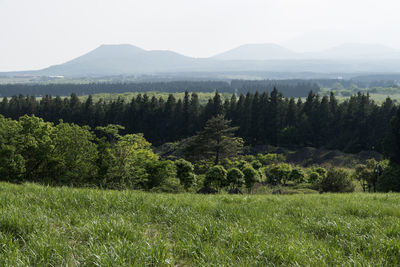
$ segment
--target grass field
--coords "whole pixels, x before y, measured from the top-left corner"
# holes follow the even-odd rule
[[[105,191],[90,189],[52,188],[30,184],[16,185],[0,183],[0,266],[28,265],[33,266],[138,266],[148,265],[161,266],[165,265],[186,266],[270,266],[324,266],[400,266],[400,194],[364,194],[256,195],[233,196],[229,195],[161,194],[126,191]]]

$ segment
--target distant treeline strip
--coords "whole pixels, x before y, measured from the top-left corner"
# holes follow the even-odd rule
[[[321,89],[317,84],[310,82],[298,80],[266,80],[260,81],[234,80],[230,82],[206,81],[186,81],[164,82],[130,83],[99,83],[77,84],[6,84],[0,85],[0,97],[11,97],[20,94],[33,96],[37,97],[41,96],[50,95],[68,96],[73,93],[79,96],[84,95],[103,93],[147,92],[151,91],[155,91],[171,93],[188,91],[195,92],[213,92],[217,90],[220,92],[235,93],[259,92],[272,91],[274,87],[278,87],[283,94],[288,97],[305,97],[310,90],[317,92]]]
[[[125,127],[125,133],[144,133],[145,138],[156,145],[179,140],[192,136],[202,129],[206,121],[212,117],[221,114],[232,121],[232,125],[240,127],[237,134],[245,140],[247,144],[256,145],[270,145],[290,147],[302,147],[307,146],[322,147],[350,152],[358,152],[364,150],[371,150],[382,151],[381,145],[390,123],[391,118],[396,114],[398,108],[389,97],[382,105],[378,105],[371,100],[367,94],[358,93],[347,100],[339,103],[333,93],[329,96],[322,97],[310,91],[306,100],[285,97],[275,89],[271,93],[259,92],[243,94],[233,94],[231,99],[224,100],[218,92],[206,105],[200,105],[197,93],[186,93],[183,99],[176,99],[171,93],[167,100],[144,94],[139,94],[130,101],[125,101],[121,98],[108,102],[101,100],[94,102],[90,95],[84,103],[74,94],[67,98],[44,96],[40,101],[34,97],[14,96],[9,100],[5,96],[0,104],[0,114],[16,119],[25,114],[33,114],[51,122],[57,123],[61,119],[81,125],[88,125],[92,127],[118,124]]]

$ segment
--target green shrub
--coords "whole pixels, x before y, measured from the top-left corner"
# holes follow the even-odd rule
[[[257,160],[258,160],[264,165],[268,165],[285,161],[285,156],[281,154],[272,153],[266,154],[258,154],[257,156]]]
[[[254,168],[250,167],[246,167],[243,171],[246,187],[249,189],[251,189],[255,183],[259,181],[260,177],[259,178],[259,174]]]
[[[213,187],[218,190],[223,187],[228,185],[227,184],[227,172],[224,167],[220,165],[216,165],[208,170],[204,181],[204,186],[207,187]]]
[[[227,175],[227,181],[232,187],[232,188],[241,186],[245,183],[244,176],[243,172],[237,168],[232,168],[228,170]]]
[[[327,170],[325,168],[321,167],[314,167],[316,168],[311,169],[315,172],[319,174],[322,179],[326,177],[327,173]]]
[[[390,192],[388,191],[400,192],[400,165],[396,164],[392,164],[390,165],[384,169],[383,174],[378,177],[377,186],[377,190],[383,192]]]
[[[290,165],[285,163],[278,163],[280,164],[275,164],[271,166],[268,170],[266,174],[268,183],[275,185],[279,183],[283,182],[283,184],[286,184],[286,182],[289,178],[289,176],[292,170]]]
[[[194,166],[190,162],[183,159],[179,159],[174,162],[177,174],[177,178],[181,181],[180,182],[186,189],[191,187],[192,186],[193,186],[196,181],[196,177],[194,173],[193,174],[194,169]]]
[[[259,170],[262,166],[261,162],[257,160],[253,160],[251,163],[252,167],[257,170]]]
[[[174,177],[168,177],[164,179],[163,179],[160,185],[151,189],[152,192],[157,192],[176,193],[183,192],[184,190],[183,186],[180,183],[179,179]]]
[[[305,181],[305,176],[304,172],[301,168],[297,167],[296,167],[294,168],[293,168],[289,176],[289,180],[297,183],[301,183]]]
[[[328,170],[326,177],[323,178],[321,182],[321,189],[325,192],[353,192],[354,190],[354,186],[350,177],[350,176],[346,170],[339,168],[332,168]]]
[[[312,171],[308,176],[308,182],[311,182],[309,183],[316,185],[314,184],[318,184],[321,183],[322,179],[322,177],[316,172]]]

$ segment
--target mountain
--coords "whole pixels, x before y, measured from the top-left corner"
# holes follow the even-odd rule
[[[270,60],[295,59],[299,57],[298,54],[282,46],[275,44],[267,43],[265,44],[246,44],[214,56],[211,58],[219,60]]]
[[[368,44],[352,43],[344,44],[327,49],[320,52],[308,53],[304,53],[303,56],[304,57],[319,59],[329,59],[340,60],[347,59],[345,60],[354,59],[367,59],[371,60],[392,59],[394,58],[399,59],[400,55],[399,51],[387,46],[378,44]]]
[[[55,65],[40,71],[44,75],[63,75],[70,76],[83,75],[81,76],[93,75],[97,76],[102,75],[116,75],[137,73],[162,72],[166,70],[177,71],[190,67],[194,63],[195,59],[181,55],[172,51],[156,50],[148,51],[132,45],[126,44],[119,45],[102,45],[92,51],[77,58],[60,65]]]
[[[261,73],[259,77],[265,77],[265,72],[286,73],[335,73],[341,76],[346,73],[359,73],[366,72],[371,73],[400,72],[400,53],[396,50],[382,45],[366,44],[345,44],[317,52],[297,53],[276,44],[254,44],[244,45],[209,58],[192,58],[167,50],[147,50],[127,44],[119,45],[103,45],[83,55],[63,64],[51,66],[45,69],[34,71],[0,73],[0,76],[45,76],[92,77],[122,75],[160,74],[183,73],[186,78],[192,75],[207,77],[219,77],[220,73],[224,78],[229,73],[236,77],[241,76],[248,77],[246,73],[253,72]]]

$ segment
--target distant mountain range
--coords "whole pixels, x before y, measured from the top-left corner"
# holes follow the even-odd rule
[[[282,46],[274,44],[246,44],[212,57],[215,59],[224,60],[298,60],[300,59],[305,60],[309,59],[320,60],[352,60],[356,59],[361,60],[396,59],[400,59],[400,52],[387,46],[376,44],[345,44],[333,47],[329,49],[321,51],[304,53],[297,53]]]
[[[333,73],[360,73],[364,72],[373,73],[400,72],[400,51],[391,48],[383,45],[373,44],[345,44],[322,51],[303,53],[298,53],[276,44],[249,44],[240,46],[209,58],[198,58],[188,57],[169,50],[147,50],[128,44],[103,45],[86,54],[65,63],[48,67],[42,70],[18,72],[4,72],[0,74],[4,76],[23,74],[27,74],[39,76],[94,76],[169,73],[210,72],[247,72],[251,71],[300,72]]]

